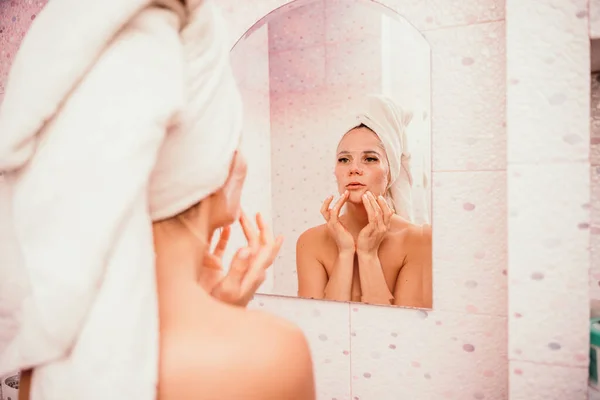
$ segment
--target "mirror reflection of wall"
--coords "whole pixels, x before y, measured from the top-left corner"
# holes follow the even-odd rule
[[[330,194],[335,196],[332,205],[341,196],[336,179],[336,165],[340,163],[336,154],[342,137],[358,124],[357,116],[364,112],[370,95],[384,96],[413,118],[404,126],[406,139],[402,144],[410,151],[410,170],[413,180],[412,187],[407,189],[412,200],[409,214],[415,227],[431,223],[431,134],[431,119],[430,46],[417,29],[394,12],[374,2],[347,0],[299,0],[274,11],[251,28],[232,50],[232,64],[245,106],[244,142],[242,148],[249,158],[249,176],[242,202],[246,208],[262,212],[272,223],[276,233],[286,236],[284,245],[259,293],[298,296],[298,281],[296,247],[299,236],[309,228],[322,225],[325,221],[320,211],[323,202]],[[385,288],[393,295],[410,250],[403,248],[385,251],[379,248]],[[429,240],[424,276],[403,277],[423,288],[418,291],[427,298],[398,304],[431,308],[431,245]],[[385,300],[366,298],[356,264],[351,297],[334,299],[390,304]],[[326,279],[331,278],[334,261],[324,260]],[[402,231],[407,225],[391,224],[390,232]],[[389,241],[399,247],[407,247],[406,243]]]

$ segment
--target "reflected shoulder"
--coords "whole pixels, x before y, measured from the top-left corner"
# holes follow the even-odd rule
[[[324,239],[327,232],[326,230],[326,226],[327,225],[324,224],[313,227],[306,230],[298,237],[297,244],[298,247],[305,246],[311,246],[315,245]]]

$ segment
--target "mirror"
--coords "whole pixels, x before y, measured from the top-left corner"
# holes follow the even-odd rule
[[[236,43],[231,54],[232,66],[245,106],[243,150],[248,159],[249,172],[241,203],[248,211],[260,211],[276,233],[285,236],[283,247],[259,293],[424,308],[432,308],[431,225],[431,64],[430,46],[420,32],[401,16],[377,2],[364,0],[298,0],[277,9],[259,21]],[[345,202],[337,218],[334,206],[341,196]],[[327,196],[335,196],[322,214],[321,209]]]

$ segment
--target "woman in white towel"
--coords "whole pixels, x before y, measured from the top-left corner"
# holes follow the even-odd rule
[[[354,127],[344,134],[337,147],[335,173],[340,197],[330,209],[333,196],[327,197],[320,211],[327,223],[306,230],[298,239],[296,252],[299,296],[311,298],[428,308],[432,307],[431,272],[432,246],[430,225],[417,226],[411,222],[411,202],[410,189],[412,182],[405,130],[412,117],[411,113],[404,110],[386,96],[367,96],[363,109],[354,122]]]
[[[50,0],[33,23],[13,62],[0,115],[0,230],[0,376],[16,370],[24,371],[20,398],[32,400],[98,400],[106,398],[128,400],[228,400],[313,400],[315,395],[311,360],[307,342],[299,329],[281,319],[242,307],[248,302],[282,243],[258,218],[258,230],[240,212],[240,195],[246,167],[239,149],[241,129],[241,100],[230,68],[226,23],[210,0],[106,0],[95,2]],[[239,219],[250,242],[235,255],[229,275],[207,284],[204,267],[220,267],[220,248],[211,253],[209,245],[213,232]]]

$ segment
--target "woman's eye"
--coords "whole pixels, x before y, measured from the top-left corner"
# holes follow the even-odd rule
[[[347,158],[343,157],[341,158],[339,158],[338,161],[340,163],[345,163],[349,160]]]
[[[365,160],[368,162],[374,162],[378,161],[378,159],[374,157],[367,157]]]

